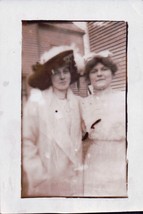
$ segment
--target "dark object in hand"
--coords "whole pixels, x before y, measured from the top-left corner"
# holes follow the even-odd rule
[[[91,129],[92,129],[96,128],[94,126],[102,120],[100,119],[99,119],[91,125]]]
[[[93,123],[90,128],[92,129],[96,128],[94,126],[102,120],[100,119],[99,119]],[[87,131],[83,137],[82,136],[82,141],[86,140],[88,137],[88,133]]]
[[[87,131],[83,137],[82,136],[82,141],[86,140],[88,137],[88,133]]]

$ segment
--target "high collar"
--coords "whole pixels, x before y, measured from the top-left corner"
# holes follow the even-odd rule
[[[48,97],[49,99],[49,105],[50,105],[52,101],[56,96],[57,100],[58,98],[54,92],[53,89],[52,85],[51,87],[43,91],[43,95],[44,97]],[[72,98],[70,97],[74,95],[73,94],[70,88],[69,90],[68,88],[67,93],[67,98],[65,99],[69,100]]]

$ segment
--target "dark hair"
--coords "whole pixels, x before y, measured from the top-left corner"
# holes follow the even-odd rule
[[[34,66],[33,64],[32,67],[33,73],[29,76],[28,80],[28,84],[32,87],[35,88],[39,88],[40,90],[44,90],[52,85],[51,79],[51,75],[50,72],[47,72],[46,66],[45,64],[43,65],[37,62]]]
[[[73,55],[72,53],[71,58],[71,60],[67,62],[63,61],[63,56],[57,56],[53,58],[54,59],[48,61],[44,64],[41,64],[37,62],[36,64],[32,66],[33,74],[29,76],[28,83],[31,87],[35,88],[39,88],[40,90],[44,90],[52,86],[51,76],[52,74],[52,69],[54,69],[64,65],[68,66],[69,70],[71,74],[71,84],[77,81],[79,77],[78,71],[75,62]]]
[[[94,57],[86,63],[85,70],[85,74],[87,79],[89,80],[89,74],[90,72],[93,68],[95,66],[99,63],[100,63],[107,67],[111,70],[113,76],[116,72],[117,70],[118,69],[116,64],[110,59],[112,58],[107,57],[103,57],[97,56],[95,57]]]

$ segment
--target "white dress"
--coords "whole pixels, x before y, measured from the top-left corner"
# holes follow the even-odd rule
[[[86,149],[87,149],[84,162],[85,163],[84,180],[84,196],[107,197],[123,197],[127,195],[126,186],[126,132],[125,109],[125,105],[124,92],[114,92],[111,90],[106,94],[99,97],[91,95],[83,100],[81,105],[82,109],[82,115],[85,122],[86,128],[89,133],[89,138],[85,144],[87,144]],[[91,129],[91,125],[98,119],[102,120],[97,124],[96,124],[94,129]]]

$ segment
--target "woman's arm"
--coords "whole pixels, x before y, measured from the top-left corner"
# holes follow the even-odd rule
[[[22,140],[22,155],[23,169],[27,176],[27,177],[29,188],[32,187],[36,186],[42,182],[46,179],[46,173],[45,169],[42,164],[39,153],[38,148],[39,128],[38,103],[29,99],[24,109],[23,120]]]

